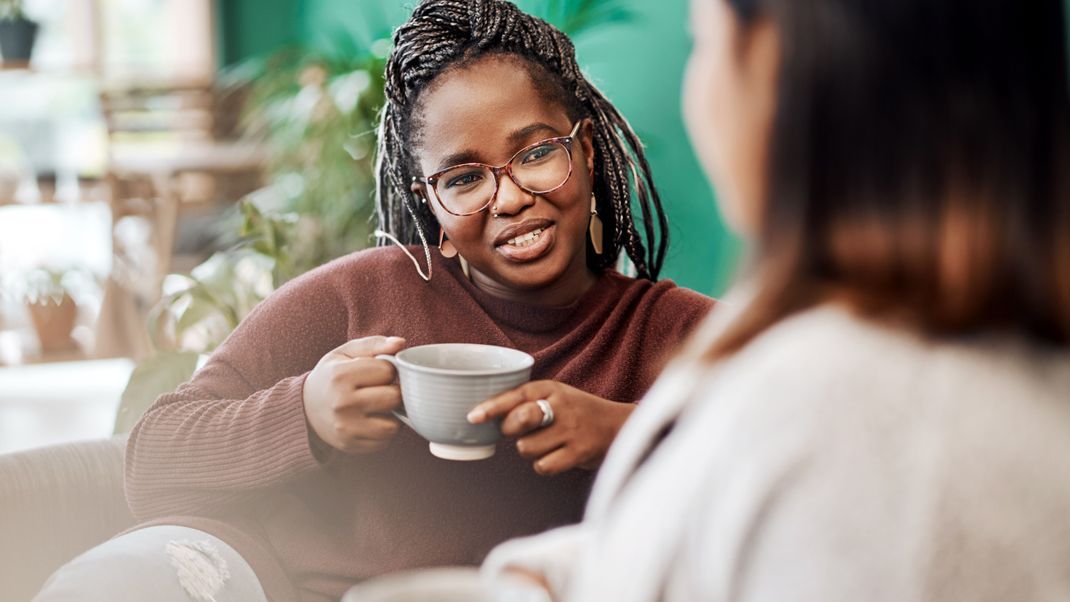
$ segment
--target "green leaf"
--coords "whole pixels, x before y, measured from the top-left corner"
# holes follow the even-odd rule
[[[174,391],[180,385],[190,379],[196,368],[198,354],[190,352],[160,352],[143,360],[134,370],[122,394],[114,430],[115,434],[127,433],[131,430],[144,413],[160,395]]]
[[[182,334],[187,330],[202,321],[215,314],[220,313],[220,309],[215,304],[213,299],[206,299],[202,294],[193,293],[191,301],[178,319],[175,325],[175,335],[177,340],[181,341]]]

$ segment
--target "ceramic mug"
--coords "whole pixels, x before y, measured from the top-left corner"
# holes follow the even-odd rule
[[[392,356],[380,355],[375,357],[391,362],[398,371],[404,413],[394,412],[398,418],[428,441],[431,453],[437,457],[453,460],[476,460],[488,458],[494,454],[495,444],[501,436],[498,420],[476,425],[468,422],[466,415],[479,403],[529,381],[534,359],[529,354],[509,348],[477,344],[451,343],[418,346],[405,349]]]

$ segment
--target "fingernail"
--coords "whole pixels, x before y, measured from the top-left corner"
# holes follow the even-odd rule
[[[401,337],[391,336],[385,341],[389,344],[395,344],[404,343],[405,339]]]
[[[486,411],[483,409],[478,407],[470,411],[467,415],[467,420],[473,424],[482,422],[486,416]]]

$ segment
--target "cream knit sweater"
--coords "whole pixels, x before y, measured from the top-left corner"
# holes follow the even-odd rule
[[[994,338],[938,343],[857,318],[842,308],[825,306],[781,322],[717,368],[677,364],[664,375],[622,431],[603,466],[582,524],[503,544],[488,558],[483,571],[491,576],[507,565],[525,566],[545,573],[558,599],[577,601],[705,601],[743,602],[1070,601],[1070,353],[1041,350],[1013,340]],[[637,461],[661,427],[679,417],[674,430],[636,470]],[[711,337],[718,330],[716,310],[702,336]]]

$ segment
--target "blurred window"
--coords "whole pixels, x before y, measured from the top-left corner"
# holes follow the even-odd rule
[[[89,71],[106,82],[178,81],[211,82],[215,68],[215,37],[213,31],[214,0],[24,0],[26,15],[41,24],[32,62],[34,69],[44,71]]]
[[[0,204],[11,201],[11,181],[47,177],[102,176],[107,158],[107,129],[100,101],[102,90],[169,87],[211,87],[215,71],[214,0],[24,0],[24,13],[40,25],[29,69],[0,69],[0,163],[0,186]],[[20,184],[21,200],[32,200],[35,195]]]

